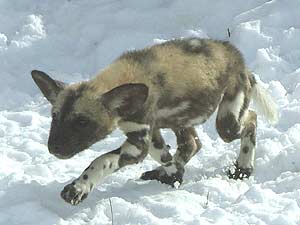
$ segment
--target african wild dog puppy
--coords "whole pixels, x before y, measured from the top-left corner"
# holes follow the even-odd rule
[[[142,161],[148,153],[162,166],[151,171],[145,172],[140,178],[147,180],[154,179],[173,186],[176,181],[182,182],[184,167],[188,162],[201,148],[201,143],[193,126],[204,123],[218,107],[216,127],[221,138],[226,142],[230,142],[236,139],[241,139],[240,153],[236,163],[236,170],[228,173],[230,178],[239,179],[250,176],[253,169],[257,119],[256,113],[248,108],[251,98],[255,97],[265,113],[270,120],[276,120],[276,109],[270,97],[257,83],[254,77],[245,67],[243,58],[238,50],[228,42],[194,38],[173,40],[140,50],[127,52],[122,55],[93,79],[76,84],[68,85],[53,79],[43,72],[36,70],[32,71],[32,77],[44,95],[52,105],[52,121],[48,144],[50,153],[61,159],[69,158],[82,151],[105,137],[118,127],[126,134],[127,139],[122,146],[95,159],[78,178],[66,186],[61,193],[62,198],[74,206],[86,198],[89,192],[106,176],[127,165],[134,164]],[[168,147],[160,133],[160,128],[169,128],[173,130],[177,138],[178,149],[173,157],[169,152]]]

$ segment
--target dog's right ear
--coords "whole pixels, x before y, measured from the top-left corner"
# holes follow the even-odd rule
[[[62,91],[66,85],[62,82],[54,80],[48,75],[42,71],[34,70],[31,73],[32,77],[34,81],[37,85],[43,94],[52,105],[55,102],[58,95],[60,91]]]

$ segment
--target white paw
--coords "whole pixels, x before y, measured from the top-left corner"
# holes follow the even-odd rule
[[[71,183],[65,186],[63,190],[61,192],[61,197],[67,202],[73,205],[76,205],[82,201],[87,197],[89,193],[91,188],[87,186],[89,185],[82,183],[81,183],[77,180],[76,180]]]

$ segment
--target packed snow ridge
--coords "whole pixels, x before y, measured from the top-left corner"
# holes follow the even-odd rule
[[[115,225],[135,224],[172,225],[187,224],[254,225],[300,225],[300,38],[300,0],[237,0],[227,1],[193,0],[179,1],[160,0],[144,1],[136,0],[126,1],[92,0],[88,1],[70,0],[36,1],[32,0],[0,0],[0,187],[0,225],[98,224],[111,224],[110,199],[112,203]],[[50,123],[50,105],[41,95],[31,79],[30,70],[39,69],[47,72],[57,79],[70,83],[90,78],[120,55],[124,50],[141,48],[170,38],[192,36],[228,40],[241,50],[248,66],[277,102],[280,114],[279,123],[272,127],[259,117],[255,175],[244,181],[229,180],[223,170],[236,159],[239,149],[239,140],[227,145],[219,138],[214,127],[214,118],[196,128],[204,148],[187,165],[183,184],[177,190],[154,181],[148,182],[138,179],[142,173],[157,166],[150,157],[140,164],[123,169],[109,177],[89,195],[86,201],[75,207],[66,204],[59,196],[61,189],[71,180],[79,176],[83,169],[96,157],[119,146],[125,138],[120,131],[115,132],[106,139],[68,160],[59,160],[48,153],[47,142]],[[164,136],[172,148],[172,153],[176,149],[175,138],[170,131],[164,130]],[[228,27],[232,35],[229,39],[227,32]]]

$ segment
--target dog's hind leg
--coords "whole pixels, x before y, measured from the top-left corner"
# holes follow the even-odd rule
[[[240,152],[236,163],[236,168],[234,172],[229,172],[229,176],[230,178],[239,179],[243,179],[244,177],[248,178],[251,174],[253,171],[255,154],[256,138],[257,116],[255,112],[251,110],[249,110],[244,117],[242,125],[241,140]]]
[[[244,90],[239,90],[233,95],[227,95],[225,94],[219,106],[216,122],[216,127],[218,132],[220,136],[224,141],[228,143],[236,139],[241,139],[241,144],[239,156],[235,164],[235,171],[229,171],[228,174],[230,178],[237,179],[242,179],[250,176],[253,170],[254,166],[256,130],[257,122],[257,117],[255,112],[248,109],[251,97],[251,90],[250,86],[245,86]]]
[[[172,160],[162,164],[163,165],[151,171],[148,171],[143,174],[141,178],[147,180],[157,180],[163,183],[168,184],[172,186],[177,182],[182,183],[184,171],[184,167],[188,162],[201,148],[201,144],[196,132],[192,126],[187,128],[183,128],[173,129],[175,133],[177,140],[177,150]]]
[[[169,148],[170,148],[165,142],[163,138],[159,129],[153,129],[151,141],[149,148],[149,153],[153,159],[159,163],[159,164],[164,165],[172,160],[172,156],[169,152]]]

